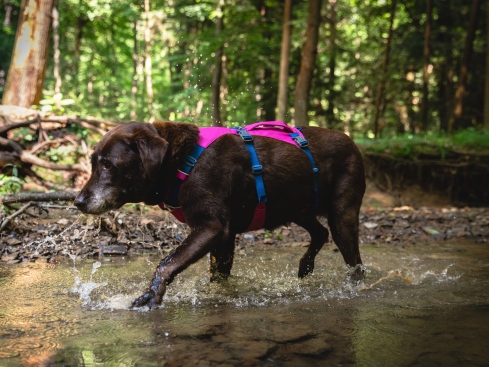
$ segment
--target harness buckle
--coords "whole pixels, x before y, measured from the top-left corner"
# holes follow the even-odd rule
[[[292,137],[295,142],[302,148],[304,148],[308,147],[308,141],[302,137],[298,135],[299,136],[293,137]]]
[[[196,161],[198,160],[193,157],[189,155],[185,158],[185,162],[183,162],[189,166],[194,167],[196,162],[198,162]]]
[[[253,141],[253,139],[251,135],[244,129],[240,127],[239,126],[236,130],[239,135],[245,142],[249,142]]]
[[[319,172],[318,168],[314,167],[313,170],[313,175],[316,176]]]
[[[263,172],[263,168],[262,165],[254,165],[253,167],[252,165],[252,170],[253,174],[261,174]]]

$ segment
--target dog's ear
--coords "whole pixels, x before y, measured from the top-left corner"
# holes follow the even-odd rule
[[[191,152],[197,141],[199,136],[199,128],[195,125],[186,123],[166,122],[157,122],[153,124],[158,132],[158,134],[170,143],[171,155],[173,157],[179,156],[183,158]]]
[[[138,132],[129,139],[128,139],[130,147],[140,156],[145,171],[149,179],[156,178],[163,162],[168,146],[168,142],[155,133],[145,131],[143,132]]]

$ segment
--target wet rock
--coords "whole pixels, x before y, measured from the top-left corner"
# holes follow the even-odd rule
[[[14,246],[21,245],[22,243],[22,241],[20,239],[16,238],[10,238],[6,240],[6,244],[10,246]]]
[[[311,329],[304,326],[279,323],[274,327],[269,330],[266,336],[266,340],[277,343],[282,344],[293,343],[312,338],[314,336],[314,332]]]
[[[1,257],[1,261],[7,262],[8,263],[12,263],[11,261],[15,260],[18,256],[19,255],[19,251],[8,254],[6,254]]]
[[[292,344],[287,347],[287,351],[295,354],[309,356],[314,357],[318,357],[332,351],[332,347],[328,342],[324,340],[314,338],[314,339],[307,340],[302,342]]]
[[[378,225],[378,224],[374,222],[367,222],[363,223],[363,226],[367,228],[368,229],[373,229],[379,226]]]
[[[439,235],[440,233],[439,231],[433,228],[429,227],[422,227],[423,231],[430,235],[436,236],[434,235]]]
[[[126,255],[127,253],[127,247],[122,245],[110,245],[104,246],[106,245],[101,245],[99,246],[103,255]]]
[[[241,360],[244,359],[249,361],[252,360],[258,360],[264,357],[269,354],[269,352],[275,345],[274,343],[262,341],[243,341],[243,342],[223,344],[225,349],[230,350],[231,357],[237,358]]]

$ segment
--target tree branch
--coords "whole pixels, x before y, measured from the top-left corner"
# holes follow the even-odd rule
[[[18,210],[9,216],[4,219],[0,226],[0,232],[4,229],[9,222],[13,219],[27,210],[27,209],[36,204],[33,202],[29,202]]]
[[[0,198],[0,204],[6,204],[26,202],[37,202],[60,201],[73,201],[78,193],[79,192],[50,192],[46,193],[22,193],[4,196]]]
[[[67,165],[59,165],[54,163],[48,162],[34,155],[27,151],[24,151],[21,146],[17,143],[11,140],[0,137],[0,145],[7,146],[11,147],[19,156],[19,157],[23,162],[30,163],[37,166],[46,168],[54,170],[83,170],[83,166],[81,164]]]

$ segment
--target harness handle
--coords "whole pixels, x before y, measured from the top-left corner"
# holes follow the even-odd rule
[[[246,131],[261,130],[278,130],[289,133],[293,133],[297,132],[294,129],[283,122],[279,121],[270,121],[268,122],[261,122],[250,125],[245,127]]]

